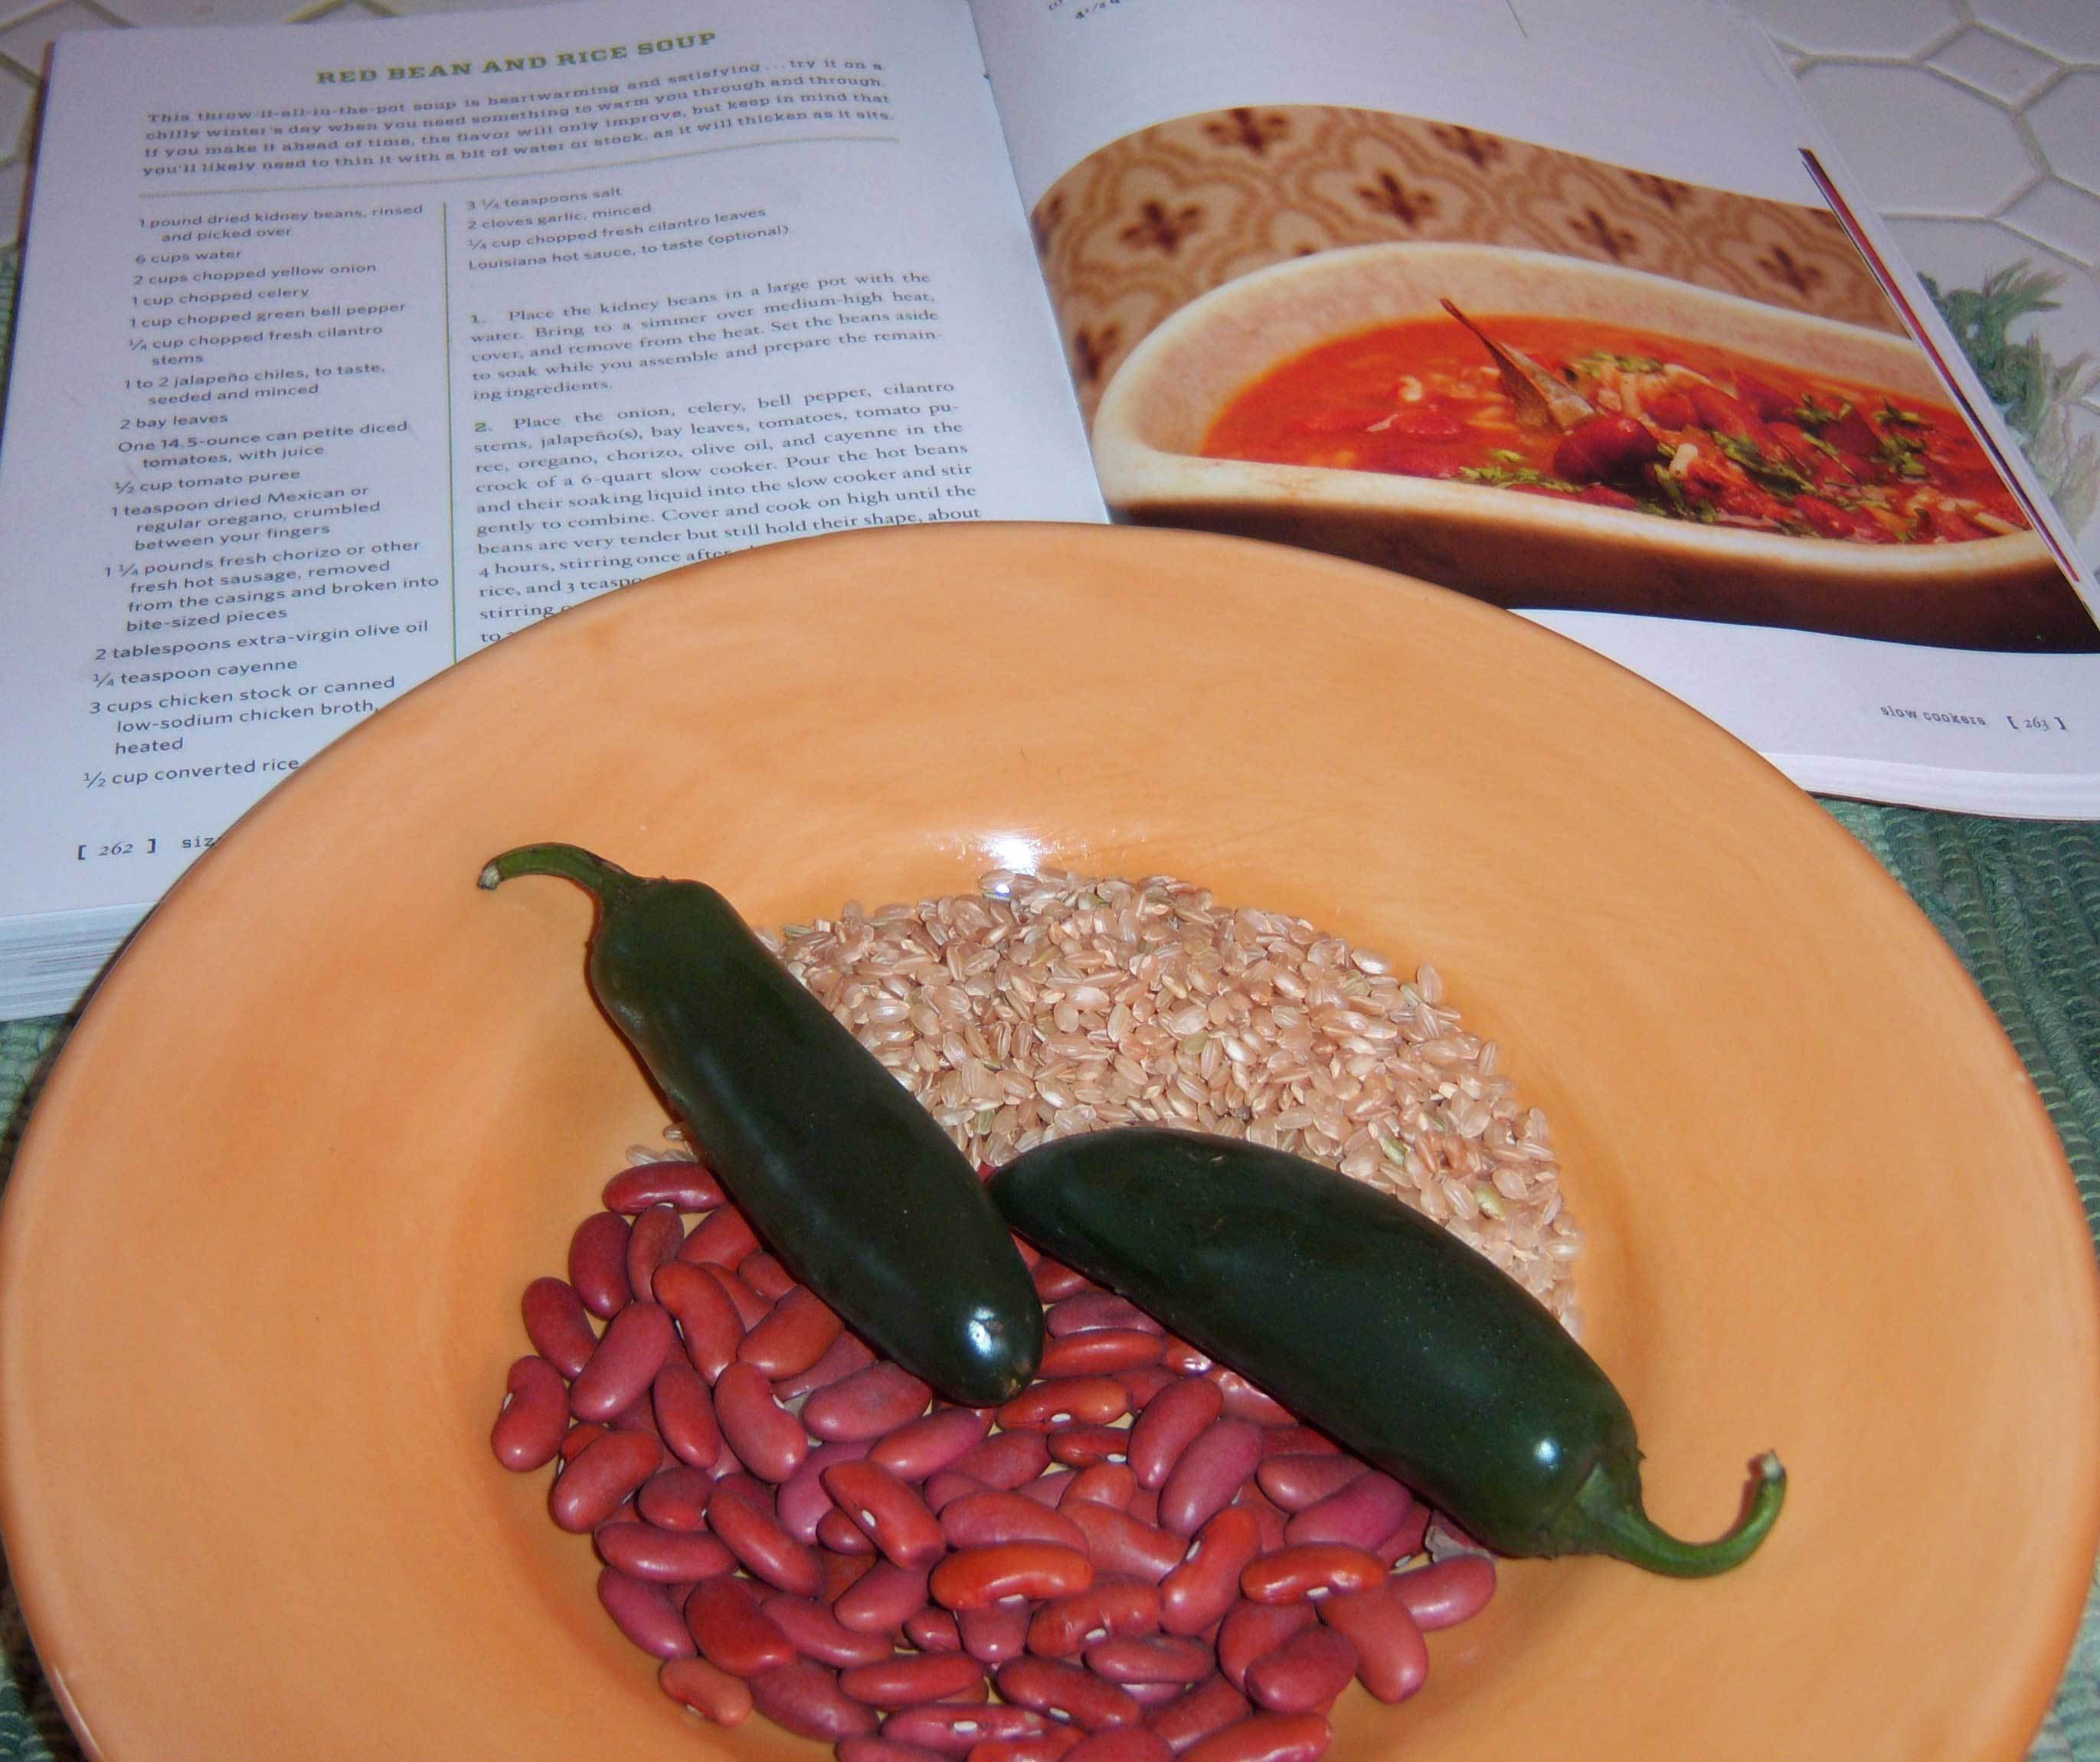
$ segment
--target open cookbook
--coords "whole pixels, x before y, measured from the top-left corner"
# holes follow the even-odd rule
[[[1812,789],[1995,813],[2100,816],[2100,638],[2093,584],[1921,288],[1855,198],[1780,59],[1739,15],[1683,0],[1524,0],[1467,8],[1391,0],[813,0],[585,1],[364,24],[67,34],[53,51],[0,465],[3,866],[0,866],[0,1015],[68,1008],[155,900],[254,800],[359,720],[446,666],[561,608],[647,575],[735,549],[875,524],[955,520],[1127,521],[1202,528],[1325,550],[1453,587],[1551,626],[1688,699]]]

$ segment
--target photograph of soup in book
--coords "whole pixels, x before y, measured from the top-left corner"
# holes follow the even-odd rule
[[[1281,106],[1185,117],[1117,141],[1073,168],[1036,205],[1035,228],[1109,501],[1119,519],[1233,532],[1360,558],[1520,609],[1568,608],[1789,628],[1915,644],[2008,651],[2100,651],[2100,632],[1983,438],[1884,296],[1871,269],[1829,209],[1688,184],[1475,130],[1357,109]]]

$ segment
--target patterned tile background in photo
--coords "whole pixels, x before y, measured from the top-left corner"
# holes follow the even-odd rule
[[[1233,109],[1180,118],[1127,137],[1087,157],[1045,192],[1031,216],[1043,265],[1088,417],[1114,369],[1144,337],[1185,304],[1220,284],[1278,261],[1332,248],[1391,242],[1464,241],[1558,253],[1637,269],[1774,304],[1897,332],[1901,328],[1864,262],[1829,213],[1692,185],[1488,133],[1370,110],[1300,106]]]

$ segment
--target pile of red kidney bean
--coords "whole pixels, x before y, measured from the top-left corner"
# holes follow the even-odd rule
[[[1361,1462],[1118,1297],[1022,1246],[1047,1310],[1048,1344],[1037,1381],[996,1409],[936,1403],[927,1385],[876,1355],[762,1246],[703,1165],[677,1161],[623,1170],[572,1239],[567,1278],[536,1280],[521,1306],[534,1354],[514,1363],[492,1444],[505,1467],[524,1473],[557,1462],[548,1505],[561,1528],[594,1537],[602,1606],[628,1639],[659,1659],[661,1686],[677,1702],[726,1725],[760,1711],[789,1730],[835,1743],[841,1762],[1312,1762],[1330,1742],[1329,1707],[1353,1679],[1390,1703],[1420,1688],[1428,1664],[1423,1633],[1468,1618],[1493,1595],[1493,1562],[1471,1551],[1419,1563],[1432,1513],[1398,1482]]]

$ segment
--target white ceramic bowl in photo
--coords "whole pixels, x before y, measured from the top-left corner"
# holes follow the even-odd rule
[[[1781,626],[1936,645],[2006,650],[2093,648],[2094,626],[2032,531],[1962,544],[1884,547],[1666,521],[1646,513],[1523,495],[1491,487],[1379,473],[1202,457],[1203,436],[1234,394],[1273,368],[1313,346],[1383,324],[1436,312],[1447,297],[1488,327],[1504,315],[1586,319],[1723,347],[1792,368],[1945,404],[1948,393],[1923,351],[1908,338],[1796,312],[1636,271],[1544,253],[1463,244],[1397,244],[1335,249],[1283,262],[1227,283],[1184,307],[1140,342],[1110,382],[1094,421],[1093,451],[1106,498],[1118,518],[1247,535],[1329,552],[1430,579],[1507,606],[1592,610]]]

